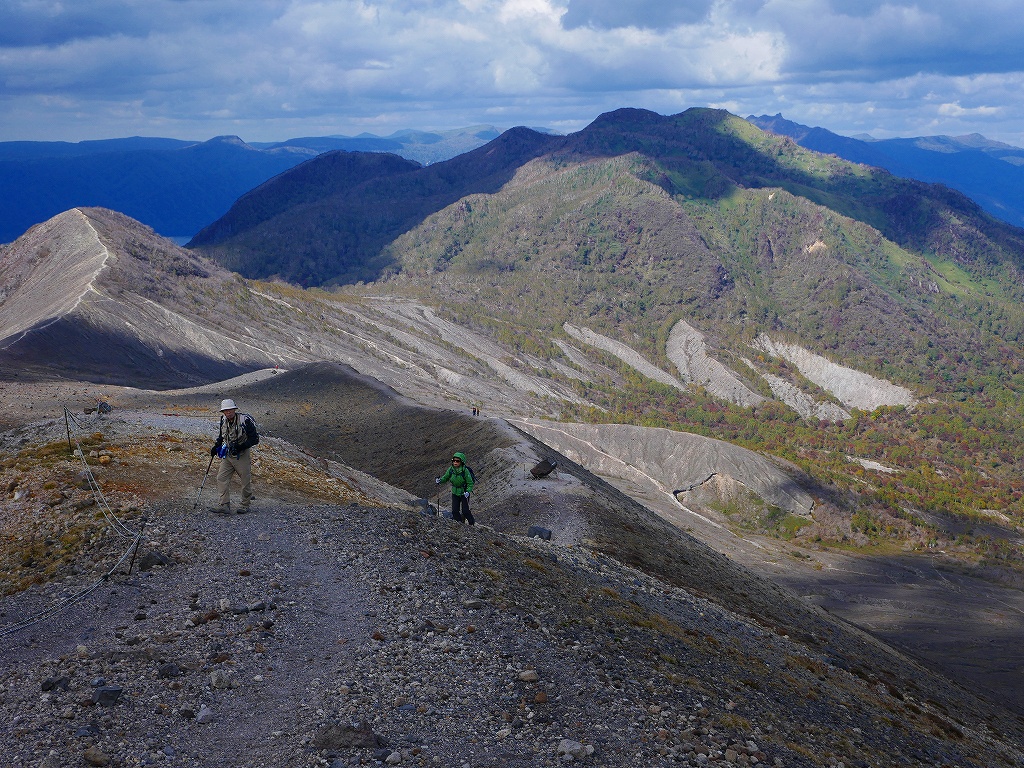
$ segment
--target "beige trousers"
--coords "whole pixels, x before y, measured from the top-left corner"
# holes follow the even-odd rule
[[[251,484],[251,452],[249,448],[239,453],[237,459],[227,455],[221,458],[216,478],[219,495],[219,503],[221,507],[228,507],[230,503],[229,492],[230,482],[233,474],[237,474],[241,485],[241,493],[240,508],[248,509],[253,495]]]

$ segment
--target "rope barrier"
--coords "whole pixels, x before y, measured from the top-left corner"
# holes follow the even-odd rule
[[[127,560],[129,555],[136,551],[141,542],[142,536],[140,532],[135,538],[124,553],[116,563],[94,583],[77,593],[64,599],[56,604],[34,616],[23,620],[0,631],[0,638],[4,638],[45,620],[80,602],[95,591],[114,574],[121,565]]]
[[[131,556],[133,566],[135,557],[141,544],[145,522],[139,532],[135,532],[115,515],[109,505],[87,461],[77,435],[82,426],[65,404],[64,408],[69,444],[74,440],[75,446],[73,450],[80,458],[84,466],[88,485],[112,530],[124,539],[129,539],[131,543],[113,566],[92,584],[39,613],[0,630],[0,640],[52,617],[79,603],[98,589],[104,582],[108,581]],[[76,433],[73,437],[70,426],[73,422],[76,428]]]
[[[111,509],[86,459],[76,433],[73,438],[75,445],[75,452],[81,460],[85,470],[88,485],[105,517],[115,532],[125,539],[135,538],[138,534],[119,519]],[[65,419],[75,424],[76,428],[81,429],[81,425],[65,405]]]

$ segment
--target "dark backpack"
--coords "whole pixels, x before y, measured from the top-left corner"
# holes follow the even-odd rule
[[[258,444],[260,440],[257,424],[249,414],[238,414],[246,435],[246,440],[244,446],[240,447],[239,450],[250,448]],[[221,415],[220,428],[220,440],[223,440],[223,433],[224,417]]]
[[[471,479],[474,485],[476,485],[476,479],[475,474],[471,466],[467,465],[464,466],[468,471]]]
[[[249,414],[242,414],[243,426],[245,430],[247,439],[248,447],[256,446],[260,440],[257,423]]]

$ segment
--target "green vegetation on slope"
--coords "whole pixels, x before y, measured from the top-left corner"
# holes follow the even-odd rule
[[[991,278],[997,267],[980,269],[903,249],[872,228],[779,189],[735,190],[715,200],[674,198],[648,180],[654,166],[638,155],[575,164],[535,161],[498,194],[477,196],[439,213],[391,246],[403,270],[393,285],[436,297],[439,289],[451,314],[525,353],[544,358],[560,354],[539,340],[561,335],[562,322],[576,322],[622,340],[671,371],[664,349],[669,329],[681,317],[710,332],[723,352],[758,357],[748,343],[765,331],[938,398],[915,407],[857,414],[848,424],[808,422],[778,403],[751,410],[724,404],[702,392],[681,392],[649,381],[598,353],[604,364],[617,369],[621,379],[576,387],[605,410],[566,410],[563,417],[683,429],[730,441],[793,462],[819,483],[842,514],[801,530],[765,512],[765,524],[788,536],[847,546],[940,546],[995,562],[1021,564],[1010,538],[989,533],[990,510],[1001,512],[1007,529],[1023,522],[1018,468],[1024,464],[1024,437],[1016,393],[1022,391],[1019,286]],[[807,389],[815,389],[783,362],[761,357],[759,365]],[[871,471],[849,457],[879,462],[896,472]]]

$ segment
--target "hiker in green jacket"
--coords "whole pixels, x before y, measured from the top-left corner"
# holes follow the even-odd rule
[[[468,500],[474,484],[472,472],[467,463],[465,453],[457,452],[453,454],[452,463],[443,476],[435,478],[435,484],[451,483],[452,491],[452,519],[458,522],[466,522],[470,525],[474,525],[475,521],[470,511]]]

